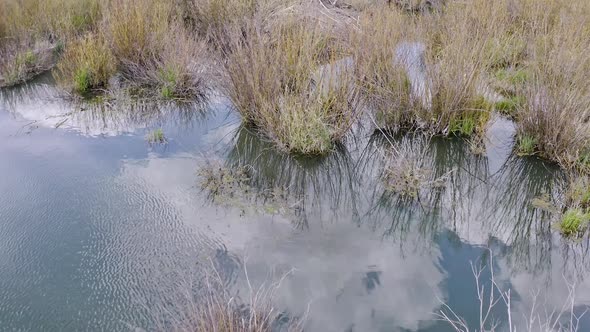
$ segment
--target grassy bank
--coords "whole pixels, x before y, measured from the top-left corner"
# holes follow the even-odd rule
[[[107,0],[8,0],[0,3],[0,84],[5,86],[23,82],[56,64],[54,75],[61,86],[74,94],[87,95],[102,91],[123,89],[136,96],[169,100],[203,100],[210,89],[221,89],[231,100],[243,119],[285,151],[304,154],[321,154],[330,151],[335,143],[344,139],[352,125],[364,114],[369,114],[379,127],[396,130],[419,130],[438,135],[459,135],[481,143],[493,112],[503,113],[514,119],[517,126],[515,154],[528,155],[533,154],[557,162],[564,168],[584,173],[590,172],[590,82],[587,78],[590,62],[586,55],[590,47],[590,3],[583,0],[415,1],[357,0],[347,3],[306,1],[246,0],[215,1],[211,0]]]

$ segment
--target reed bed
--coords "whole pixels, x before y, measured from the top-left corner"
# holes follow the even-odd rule
[[[551,29],[535,37],[532,47],[532,58],[529,66],[531,74],[530,82],[522,87],[522,92],[525,102],[519,111],[516,119],[518,128],[518,148],[522,153],[536,154],[557,162],[566,169],[574,169],[586,172],[590,169],[589,159],[590,151],[590,84],[587,74],[590,69],[590,60],[587,56],[590,46],[590,22],[588,18],[588,5],[581,9],[574,5],[564,6],[558,17],[551,20]]]
[[[254,126],[284,151],[306,154],[321,154],[330,151],[334,143],[343,140],[360,114],[368,111],[376,118],[377,127],[398,130],[418,130],[439,135],[456,135],[482,139],[493,111],[513,117],[517,127],[515,152],[521,155],[532,154],[557,162],[565,169],[590,173],[590,83],[588,79],[590,39],[590,3],[582,0],[414,1],[360,0],[349,1],[265,0],[114,0],[108,1],[86,0],[8,0],[0,2],[0,86],[20,84],[57,63],[54,75],[64,89],[83,95],[102,90],[125,89],[134,94],[158,99],[203,100],[211,88],[222,88],[246,123]]]
[[[323,30],[312,21],[298,21],[293,17],[288,17],[267,35],[257,22],[251,22],[245,30],[235,30],[230,32],[229,51],[224,54],[227,59],[225,63],[226,81],[225,90],[246,122],[256,127],[285,151],[304,154],[323,154],[332,149],[333,144],[344,137],[353,123],[358,109],[359,98],[356,92],[351,66],[346,65],[346,60],[338,65],[321,65],[326,37]]]

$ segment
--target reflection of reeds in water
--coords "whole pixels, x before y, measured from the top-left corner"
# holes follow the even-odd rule
[[[399,237],[399,241],[410,241],[414,238],[407,235],[417,234],[430,244],[444,227],[456,230],[469,222],[478,223],[484,214],[483,207],[487,200],[486,180],[487,168],[487,161],[483,158],[474,155],[470,152],[468,144],[458,139],[446,139],[435,137],[431,139],[413,134],[390,137],[380,133],[375,133],[361,156],[360,173],[367,174],[369,169],[381,170],[361,182],[370,182],[370,193],[367,198],[371,207],[366,215],[368,219],[379,224],[384,220],[389,220],[384,235]],[[388,158],[400,158],[399,153],[389,154],[390,150],[414,151],[416,160],[413,164],[428,171],[428,176],[423,179],[425,184],[421,186],[416,199],[409,200],[403,195],[388,190],[382,181],[383,173],[391,162]]]
[[[571,241],[558,235],[556,241],[560,241],[560,252],[562,259],[563,265],[560,269],[565,272],[563,273],[577,280],[583,280],[587,277],[588,271],[590,268],[590,239],[586,237],[577,241]]]
[[[508,234],[507,242],[511,245],[508,261],[516,268],[537,271],[547,268],[551,263],[552,233],[552,212],[533,206],[533,200],[545,196],[550,199],[559,192],[563,178],[558,169],[535,158],[526,158],[510,157],[495,177],[496,188],[498,188],[497,200],[494,200],[495,212],[490,220],[493,233]]]
[[[280,152],[270,141],[266,141],[251,129],[243,126],[237,133],[234,140],[234,144],[228,154],[226,164],[229,168],[247,167],[251,170],[249,186],[259,192],[266,192],[281,189],[289,199],[299,202],[296,213],[301,226],[306,225],[309,216],[313,214],[315,219],[321,220],[325,217],[332,219],[350,216],[354,219],[358,218],[357,195],[357,181],[353,162],[345,147],[338,144],[331,153],[319,158],[303,158]]]
[[[490,189],[491,185],[488,181],[489,168],[487,159],[481,156],[472,153],[468,142],[457,138],[438,138],[433,141],[432,148],[435,176],[441,176],[448,173],[444,195],[441,199],[442,214],[449,227],[455,231],[461,230],[471,235],[471,228],[479,229],[485,222],[485,218],[490,207]],[[461,237],[467,234],[460,234]]]
[[[380,220],[388,220],[384,230],[384,236],[391,237],[399,237],[400,241],[404,240],[413,230],[411,226],[413,222],[417,223],[418,233],[426,238],[433,236],[437,233],[438,229],[435,222],[435,215],[433,207],[437,204],[438,189],[421,183],[410,190],[417,190],[414,197],[409,197],[406,193],[388,188],[391,179],[387,179],[399,172],[414,172],[404,168],[422,167],[427,178],[421,179],[425,182],[434,182],[432,166],[432,160],[429,156],[428,147],[430,141],[419,135],[405,138],[401,136],[390,137],[378,131],[371,136],[366,149],[362,152],[359,166],[359,173],[367,177],[362,179],[362,183],[370,183],[368,193],[366,197],[370,207],[363,219],[375,222],[372,227],[382,226]],[[405,183],[406,179],[403,175],[394,181]],[[391,158],[400,160],[397,162]]]
[[[189,127],[197,121],[205,118],[205,110],[208,103],[178,102],[164,102],[153,100],[129,97],[123,93],[107,95],[91,100],[72,99],[55,88],[51,78],[46,82],[42,81],[0,91],[0,104],[5,106],[9,112],[19,114],[26,119],[41,125],[57,128],[62,127],[73,128],[91,136],[98,135],[111,135],[134,132],[138,129],[159,126],[165,123],[181,128]]]

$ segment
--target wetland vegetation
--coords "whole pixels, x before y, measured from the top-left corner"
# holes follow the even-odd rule
[[[122,118],[148,122],[177,111],[188,118],[203,116],[205,105],[222,98],[241,119],[224,160],[209,160],[199,168],[199,186],[211,203],[249,213],[286,217],[300,230],[309,228],[310,210],[319,209],[350,216],[359,225],[368,218],[387,224],[385,234],[398,234],[402,243],[413,226],[419,235],[432,241],[443,227],[435,221],[450,220],[444,227],[456,230],[462,219],[488,214],[486,228],[513,233],[506,241],[526,264],[537,266],[551,251],[541,243],[556,235],[575,245],[587,240],[590,218],[590,2],[585,0],[430,0],[283,0],[4,0],[0,4],[0,96],[9,103],[18,97],[15,91],[48,71],[58,86],[50,98],[61,100],[75,109],[52,125],[57,129],[68,121],[85,121],[95,116],[105,124]],[[274,291],[260,290],[261,302],[239,303],[217,276],[207,280],[210,291],[189,323],[199,331],[272,331],[284,317],[269,304]],[[491,174],[486,158],[494,126],[503,121],[511,126],[507,160]],[[144,135],[150,148],[176,145],[159,125]],[[450,324],[464,323],[461,317],[439,311]],[[471,201],[493,202],[493,207],[466,208]],[[366,198],[357,192],[361,183],[372,184]],[[301,331],[299,322],[287,322],[283,329]],[[505,301],[511,294],[493,282]],[[453,325],[457,331],[468,330],[467,325]],[[540,246],[532,253],[531,241]],[[509,226],[503,220],[518,220]]]
[[[588,72],[589,6],[585,1],[564,1],[504,0],[492,3],[488,1],[389,1],[369,0],[353,2],[245,0],[224,1],[192,0],[167,1],[157,0],[76,1],[68,0],[8,0],[1,3],[0,51],[3,56],[0,65],[1,84],[5,86],[21,83],[49,68],[65,91],[78,95],[86,96],[110,90],[123,90],[136,97],[183,101],[204,101],[211,91],[226,93],[245,122],[254,126],[284,151],[302,154],[324,154],[349,136],[353,124],[369,116],[383,129],[425,131],[432,135],[457,135],[471,138],[475,151],[481,148],[481,139],[493,113],[502,113],[512,117],[517,125],[516,152],[522,155],[536,155],[556,162],[565,168],[587,173],[590,159]]]

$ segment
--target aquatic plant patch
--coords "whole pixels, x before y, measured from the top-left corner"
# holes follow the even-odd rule
[[[244,166],[230,167],[209,163],[200,169],[198,174],[200,187],[208,196],[211,201],[216,204],[238,209],[243,215],[252,213],[259,214],[281,215],[287,217],[295,217],[299,209],[300,200],[296,197],[292,197],[285,188],[278,187],[266,188],[257,188],[250,185],[251,172],[255,171],[248,167]]]

